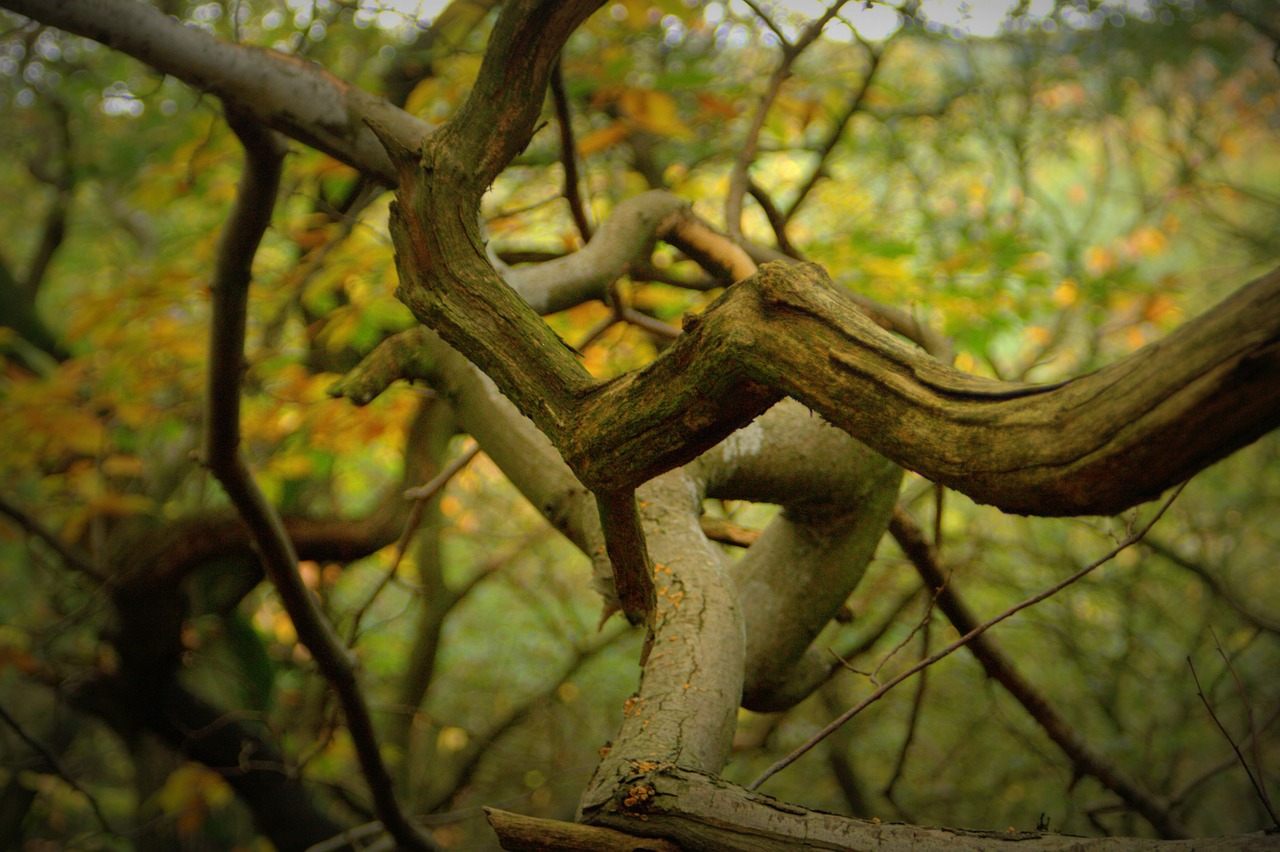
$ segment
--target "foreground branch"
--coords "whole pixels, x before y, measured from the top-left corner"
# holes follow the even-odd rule
[[[1280,846],[1273,837],[1260,832],[1240,836],[1168,841],[1124,837],[1086,838],[1027,831],[982,832],[920,827],[847,818],[807,809],[746,790],[719,779],[669,765],[645,767],[634,774],[610,806],[594,813],[592,823],[644,837],[660,837],[673,840],[682,848],[726,852],[790,852],[796,849],[848,850],[857,849],[912,850],[916,852],[947,852],[1008,849],[1012,852],[1067,850],[1074,852],[1171,852],[1178,849],[1187,852],[1248,852]],[[515,831],[500,821],[491,820],[507,848],[529,848],[505,844]],[[646,849],[641,840],[633,846],[604,847],[618,849]]]
[[[593,389],[573,416],[573,434],[552,434],[586,486],[609,489],[642,480],[700,454],[787,393],[888,458],[931,479],[1007,511],[1035,515],[1111,514],[1144,502],[1280,425],[1280,269],[1260,278],[1171,335],[1102,370],[1057,385],[1033,386],[982,379],[951,369],[890,336],[842,297],[820,267],[767,264],[753,277],[734,286],[694,322],[686,322],[686,334],[645,369]]]

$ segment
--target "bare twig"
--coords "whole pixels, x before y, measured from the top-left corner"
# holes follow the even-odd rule
[[[574,220],[584,242],[589,241],[594,233],[581,193],[581,183],[578,171],[578,155],[572,127],[570,107],[563,79],[562,61],[557,60],[550,77],[550,86],[560,132],[561,152],[561,161],[564,174],[564,196],[568,202]]]
[[[1078,581],[1140,540],[1163,515],[1185,486],[1185,482],[1175,489],[1149,521],[1101,557],[1043,592],[1033,596],[1006,610],[995,617],[977,626],[954,642],[919,662],[878,688],[862,701],[842,714],[792,752],[776,762],[748,786],[748,790],[756,790],[768,779],[794,762],[814,747],[835,730],[881,698],[899,684],[963,647],[996,625],[1023,610],[1039,603]]]
[[[1206,767],[1197,775],[1188,780],[1169,796],[1170,802],[1175,805],[1179,805],[1190,800],[1200,788],[1216,776],[1237,765],[1238,759],[1232,755],[1224,758],[1214,765]],[[1259,727],[1260,732],[1267,732],[1280,721],[1280,706],[1276,706],[1269,715]]]
[[[619,322],[633,325],[657,337],[672,340],[680,336],[682,331],[678,328],[634,309],[623,296],[616,282],[608,284],[606,301],[611,313],[599,321],[589,329],[574,347],[575,351],[581,353],[598,340],[611,328]]]
[[[4,721],[25,744],[38,754],[42,761],[58,776],[73,789],[85,797],[103,829],[112,834],[118,834],[103,812],[97,799],[77,782],[74,777],[65,770],[56,756],[41,743],[27,732],[22,726],[7,710],[4,706],[0,704],[0,720]]]
[[[557,693],[560,686],[568,681],[599,655],[632,632],[624,628],[593,637],[585,646],[576,649],[573,655],[556,676],[548,679],[544,688],[509,710],[505,716],[494,723],[487,731],[474,733],[470,736],[467,751],[448,790],[439,794],[424,809],[433,812],[470,784],[484,757],[492,753],[492,747],[500,738],[520,725]]]
[[[1252,707],[1240,678],[1233,664],[1224,651],[1216,634],[1211,628],[1215,643],[1215,647],[1231,675],[1244,709],[1250,736],[1251,749],[1259,777],[1255,783],[1255,787],[1276,828],[1280,830],[1280,823],[1266,787],[1260,745]]]
[[[791,258],[802,261],[806,260],[802,253],[791,243],[786,230],[788,221],[783,212],[779,209],[765,190],[755,180],[749,180],[747,189],[749,193],[761,209],[774,232],[776,241],[779,251]]]
[[[927,690],[929,673],[927,669],[921,672],[911,704],[906,727],[906,733],[898,752],[894,767],[883,791],[886,798],[895,802],[894,791],[903,774],[910,749],[918,731],[924,699]],[[934,600],[931,600],[922,621],[921,638],[922,653],[927,654],[930,646],[932,617]]]
[[[883,51],[863,42],[869,56],[869,66],[858,89],[852,94],[844,110],[834,123],[829,134],[818,150],[818,156],[808,177],[802,185],[782,217],[783,224],[789,223],[794,217],[815,186],[826,175],[826,163],[841,138],[848,124],[861,109],[879,67]]]
[[[1227,605],[1255,627],[1273,634],[1280,634],[1280,622],[1263,614],[1257,613],[1240,601],[1230,589],[1225,581],[1208,566],[1184,556],[1171,545],[1158,539],[1148,539],[1143,542],[1143,546],[1174,564],[1192,573],[1209,587],[1210,591],[1222,599]]]
[[[294,625],[300,642],[306,647],[342,703],[350,734],[379,817],[402,849],[429,850],[438,848],[432,839],[406,817],[395,797],[390,776],[378,748],[369,709],[356,677],[354,661],[338,639],[299,575],[295,550],[276,511],[257,486],[240,451],[240,394],[251,263],[272,214],[285,149],[281,139],[259,124],[228,110],[228,121],[246,149],[246,163],[237,198],[220,239],[214,276],[209,376],[207,388],[204,461],[220,482],[251,532],[268,575]]]
[[[1280,821],[1264,786],[1255,775],[1243,753],[1214,710],[1208,699],[1200,682],[1191,658],[1189,654],[1186,659],[1197,689],[1198,695],[1214,723],[1231,746],[1239,763],[1244,770],[1259,799],[1270,816],[1275,827],[1280,829]],[[1242,689],[1234,670],[1218,642],[1215,634],[1215,645],[1235,680],[1238,689]],[[1252,712],[1245,699],[1246,713],[1251,732],[1254,736],[1254,745],[1256,750],[1256,732],[1253,725]],[[1261,770],[1261,763],[1255,750],[1255,758]]]
[[[1161,799],[1139,784],[1102,755],[1089,748],[1074,727],[1057,710],[1047,697],[1022,675],[991,636],[977,636],[967,646],[987,674],[1010,693],[1070,760],[1075,774],[1092,776],[1150,822],[1163,837],[1186,837],[1189,833],[1172,815],[1173,803]],[[889,530],[928,587],[936,590],[937,606],[961,634],[970,634],[979,624],[978,619],[951,584],[935,548],[928,543],[923,532],[899,505],[890,521]]]
[[[782,46],[789,47],[789,41],[785,33],[767,12],[754,0],[744,0],[745,3],[751,10],[779,40]]]
[[[836,0],[820,17],[812,21],[803,29],[795,42],[790,44],[768,17],[757,12],[782,41],[782,58],[770,78],[757,106],[747,133],[731,169],[728,192],[725,202],[725,226],[732,237],[739,240],[742,236],[742,223],[743,203],[749,183],[748,170],[758,151],[760,135],[767,115],[789,76],[796,60],[820,35],[825,27],[838,13],[847,0]]]
[[[381,593],[394,578],[403,559],[409,543],[420,525],[427,505],[453,477],[469,464],[480,452],[480,446],[474,443],[451,462],[426,484],[405,490],[404,497],[413,502],[403,531],[395,546],[395,552],[392,563],[379,582],[355,613],[349,635],[348,645],[354,645],[358,637],[362,619]]]
[[[36,518],[8,500],[5,496],[0,496],[0,514],[6,515],[25,531],[44,541],[72,568],[101,583],[109,582],[108,578],[98,570],[89,556],[76,548],[63,542],[59,536]]]

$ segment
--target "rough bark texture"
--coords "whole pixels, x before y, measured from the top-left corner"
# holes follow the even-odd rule
[[[798,848],[814,850],[991,850],[1069,850],[1073,852],[1122,850],[1244,852],[1280,848],[1280,837],[1259,833],[1230,837],[1177,841],[1160,841],[1132,838],[1084,838],[1028,832],[977,832],[882,823],[832,815],[791,805],[761,794],[748,792],[723,780],[667,765],[637,769],[610,801],[601,803],[589,813],[592,823],[643,836],[659,836],[676,841],[683,849],[710,852],[789,852]]]

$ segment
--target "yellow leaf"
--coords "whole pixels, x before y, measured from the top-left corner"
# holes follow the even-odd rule
[[[102,462],[102,472],[106,475],[112,477],[140,477],[143,473],[144,467],[141,458],[135,455],[113,454],[105,458]]]
[[[967,352],[962,352],[957,355],[954,363],[956,368],[964,372],[971,373],[976,372],[977,366],[977,362],[973,355]]]
[[[630,129],[624,122],[616,121],[606,127],[592,131],[580,139],[578,145],[580,155],[584,157],[607,149],[617,144],[626,138],[630,133]]]
[[[1094,276],[1101,276],[1112,270],[1115,264],[1114,254],[1109,250],[1100,246],[1092,246],[1085,251],[1084,262],[1087,271]]]
[[[441,730],[437,738],[437,748],[443,752],[457,752],[466,746],[469,740],[467,732],[462,728],[454,726],[448,726]]]
[[[1139,257],[1150,257],[1161,253],[1167,248],[1167,240],[1164,234],[1151,226],[1140,226],[1131,233],[1128,239],[1128,247],[1133,254]]]
[[[300,480],[309,477],[314,471],[314,463],[311,457],[304,455],[288,455],[272,459],[269,469],[272,474],[284,480]]]
[[[1062,281],[1054,291],[1053,296],[1053,301],[1060,307],[1067,307],[1075,303],[1078,300],[1079,290],[1077,282],[1074,279],[1068,278]]]
[[[874,256],[868,256],[862,260],[862,268],[870,277],[889,279],[895,281],[902,281],[909,277],[910,271],[910,260],[906,257],[886,258]]]
[[[1179,313],[1178,307],[1168,295],[1160,293],[1151,297],[1144,307],[1143,313],[1144,319],[1153,323],[1160,324]]]
[[[689,128],[679,119],[677,105],[674,99],[668,93],[650,89],[626,89],[620,94],[619,105],[623,112],[643,128],[657,134],[669,136],[684,136],[689,134]]]
[[[1051,342],[1052,338],[1052,333],[1046,328],[1039,326],[1031,326],[1026,329],[1026,334],[1030,341],[1039,346],[1044,346]]]

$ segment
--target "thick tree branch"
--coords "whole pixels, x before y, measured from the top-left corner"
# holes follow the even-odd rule
[[[436,218],[448,233],[419,244],[420,232],[408,241],[428,255],[443,245],[452,249],[431,265],[423,280],[456,282],[485,280],[482,290],[431,310],[418,284],[406,279],[406,298],[418,313],[481,364],[571,459],[582,481],[601,490],[632,486],[693,457],[756,415],[786,391],[903,465],[1008,511],[1042,514],[1109,513],[1145,499],[1275,427],[1277,419],[1277,279],[1267,276],[1184,329],[1107,369],[1052,389],[1002,386],[954,376],[938,384],[936,366],[888,346],[838,306],[817,273],[794,272],[794,296],[761,290],[762,310],[748,313],[750,322],[771,321],[753,331],[725,322],[723,334],[738,344],[709,335],[700,348],[732,351],[755,339],[758,358],[735,356],[749,363],[728,367],[683,339],[653,367],[597,390],[568,351],[512,297],[481,255],[472,215],[459,213]],[[120,0],[91,4],[72,0],[52,6],[28,0],[5,0],[10,7],[143,55],[159,49],[173,71],[198,86],[213,73],[199,58],[229,47],[143,7]],[[558,9],[544,33],[537,8],[520,8],[507,18],[524,20],[494,44],[542,48],[492,56],[526,56],[510,91],[491,81],[478,97],[499,113],[524,94],[539,104],[559,42],[590,9],[586,3]],[[447,144],[432,144],[432,151],[470,151],[464,161],[440,160],[434,176],[459,175],[467,196],[481,190],[501,156],[486,150],[493,131],[474,106]],[[223,87],[253,105],[263,87],[286,97],[289,61],[262,52],[242,51],[255,56],[256,76]],[[338,103],[354,90],[329,77],[305,72],[324,97],[290,99],[296,104]],[[382,130],[407,152],[423,127],[391,113]],[[329,122],[309,117],[267,116],[303,140],[312,140]],[[693,392],[688,381],[670,384],[672,364],[705,360]],[[198,38],[193,61],[163,37],[141,44],[134,32]],[[341,156],[390,179],[361,145],[344,145]],[[614,421],[589,454],[579,396],[585,396],[585,424]],[[798,388],[794,376],[773,386],[770,374],[798,367],[810,387]],[[525,139],[537,108],[528,106],[513,136]],[[440,198],[439,210],[459,210],[460,198]],[[502,78],[503,69],[493,65],[482,77]],[[405,166],[416,170],[416,156],[407,153]],[[299,131],[290,121],[315,122]],[[571,422],[578,439],[563,434]],[[137,27],[121,26],[141,14]]]
[[[713,849],[719,852],[790,852],[799,848],[829,850],[874,849],[943,852],[1008,849],[1012,852],[1067,850],[1074,852],[1247,852],[1275,847],[1274,839],[1262,832],[1239,836],[1169,841],[1119,837],[1087,838],[1022,831],[983,832],[920,827],[847,818],[798,807],[694,771],[664,764],[638,766],[614,799],[591,812],[589,822],[644,837],[658,837],[674,840],[684,849]]]
[[[1280,269],[1260,278],[1171,335],[1102,370],[1057,385],[1031,386],[980,379],[945,366],[891,337],[840,296],[820,268],[771,265],[727,291],[652,365],[593,390],[575,417],[575,433],[562,438],[564,454],[588,488],[615,488],[644,480],[707,449],[786,392],[900,465],[1006,511],[1039,515],[1110,514],[1145,501],[1280,425]]]
[[[779,711],[800,702],[830,677],[834,664],[829,651],[813,644],[820,631],[831,621],[860,581],[883,534],[898,493],[902,470],[789,399],[785,400],[686,467],[693,476],[704,479],[708,496],[779,504],[785,510],[773,519],[746,553],[731,568],[748,633],[743,706],[758,711]]]
[[[41,23],[95,40],[143,62],[162,73],[173,75],[194,88],[215,95],[261,123],[323,151],[391,185],[395,177],[387,155],[364,121],[374,120],[416,145],[433,127],[325,71],[319,65],[270,50],[237,45],[219,39],[202,29],[184,26],[157,8],[132,0],[3,0],[2,6]]]

